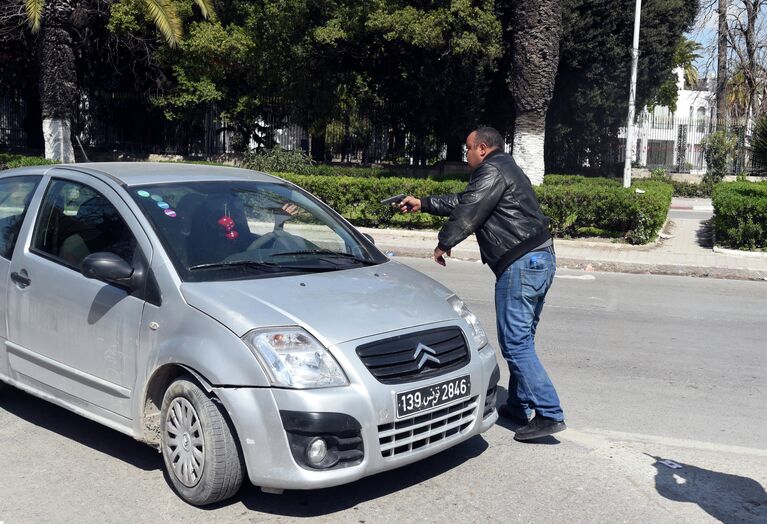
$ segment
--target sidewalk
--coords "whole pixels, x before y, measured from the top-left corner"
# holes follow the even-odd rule
[[[711,211],[711,201],[704,199],[687,199],[675,198],[670,208],[673,212],[663,230],[662,238],[653,244],[642,246],[614,243],[608,240],[555,240],[558,266],[593,271],[606,271],[676,275],[751,280],[767,280],[767,253],[745,253],[728,250],[714,250],[711,232],[706,219],[699,218],[701,212]],[[437,231],[359,228],[363,232],[371,235],[380,249],[398,256],[430,257],[437,242]],[[473,235],[451,250],[454,258],[468,260],[479,260],[479,248]],[[689,211],[690,219],[683,215]]]

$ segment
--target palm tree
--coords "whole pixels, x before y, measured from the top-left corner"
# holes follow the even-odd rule
[[[701,58],[701,55],[697,52],[702,49],[701,45],[695,41],[683,37],[676,46],[674,57],[674,64],[678,66],[682,67],[684,80],[687,85],[693,88],[697,85],[699,78],[698,71],[694,64],[695,61]]]
[[[561,4],[559,0],[512,0],[512,66],[511,89],[516,111],[516,115],[512,155],[534,185],[541,185],[544,174],[544,157],[545,117],[553,92],[554,82],[559,60],[559,44],[561,32]]]
[[[37,51],[40,73],[40,96],[46,157],[61,162],[74,162],[74,153],[71,140],[72,117],[78,94],[77,78],[72,36],[73,28],[71,20],[75,9],[76,0],[24,0],[27,22],[33,34],[40,34]],[[177,46],[182,36],[181,21],[171,0],[143,0],[146,11],[170,47]],[[209,17],[212,12],[212,0],[195,0],[205,18]]]

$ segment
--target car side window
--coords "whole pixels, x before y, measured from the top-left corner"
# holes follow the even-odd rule
[[[37,176],[19,176],[0,180],[0,256],[10,260],[27,210],[41,177]]]
[[[101,252],[110,252],[118,255],[129,263],[133,263],[137,243],[135,238],[116,208],[102,194],[90,187],[77,182],[54,179],[47,190],[37,218],[32,245],[33,249],[53,257],[71,266],[79,268],[83,259],[92,253]]]

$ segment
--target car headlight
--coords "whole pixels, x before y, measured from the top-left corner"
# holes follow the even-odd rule
[[[327,349],[305,330],[296,326],[254,330],[245,335],[243,339],[263,365],[273,386],[301,389],[331,387],[348,385],[349,381],[340,366]]]
[[[465,320],[471,327],[475,344],[479,350],[488,344],[487,335],[479,320],[477,318],[468,308],[462,300],[458,296],[454,295],[447,299],[450,304],[459,316]]]

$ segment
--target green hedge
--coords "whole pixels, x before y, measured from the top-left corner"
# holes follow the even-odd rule
[[[714,210],[714,225],[717,244],[729,248],[767,251],[767,181],[755,183],[749,182],[730,182],[717,184],[714,188],[712,198]]]
[[[0,153],[0,170],[9,169],[20,167],[55,164],[55,162],[42,157],[28,156],[14,154]]]
[[[320,164],[303,167],[300,174],[308,175],[342,177],[367,178],[401,178],[444,181],[451,180],[460,180],[467,182],[469,177],[468,173],[464,174],[459,173],[441,174],[432,170],[422,170],[418,168],[413,168],[412,170],[377,167],[361,167]],[[280,177],[282,173],[278,171],[268,171]]]
[[[544,212],[552,219],[551,228],[553,233],[560,237],[597,236],[623,238],[632,244],[652,242],[665,221],[671,200],[672,188],[668,184],[652,181],[642,181],[625,190],[618,181],[606,179],[551,175],[546,178],[544,185],[535,189]],[[466,187],[466,181],[439,181],[404,178],[381,178],[337,177],[281,174],[282,177],[301,186],[327,203],[356,225],[373,227],[440,228],[446,219],[425,214],[402,214],[391,208],[378,203],[381,199],[400,193],[417,195],[444,194],[460,192]],[[644,193],[636,193],[635,188],[643,189]]]
[[[631,244],[644,244],[654,240],[666,219],[673,192],[671,185],[662,182],[645,180],[635,182],[631,188],[625,189],[620,181],[601,178],[591,178],[563,175],[548,175],[541,186],[535,189],[544,214],[550,217],[552,234],[559,237],[571,237],[594,236],[613,238],[623,238]],[[645,192],[637,193],[637,188]]]

